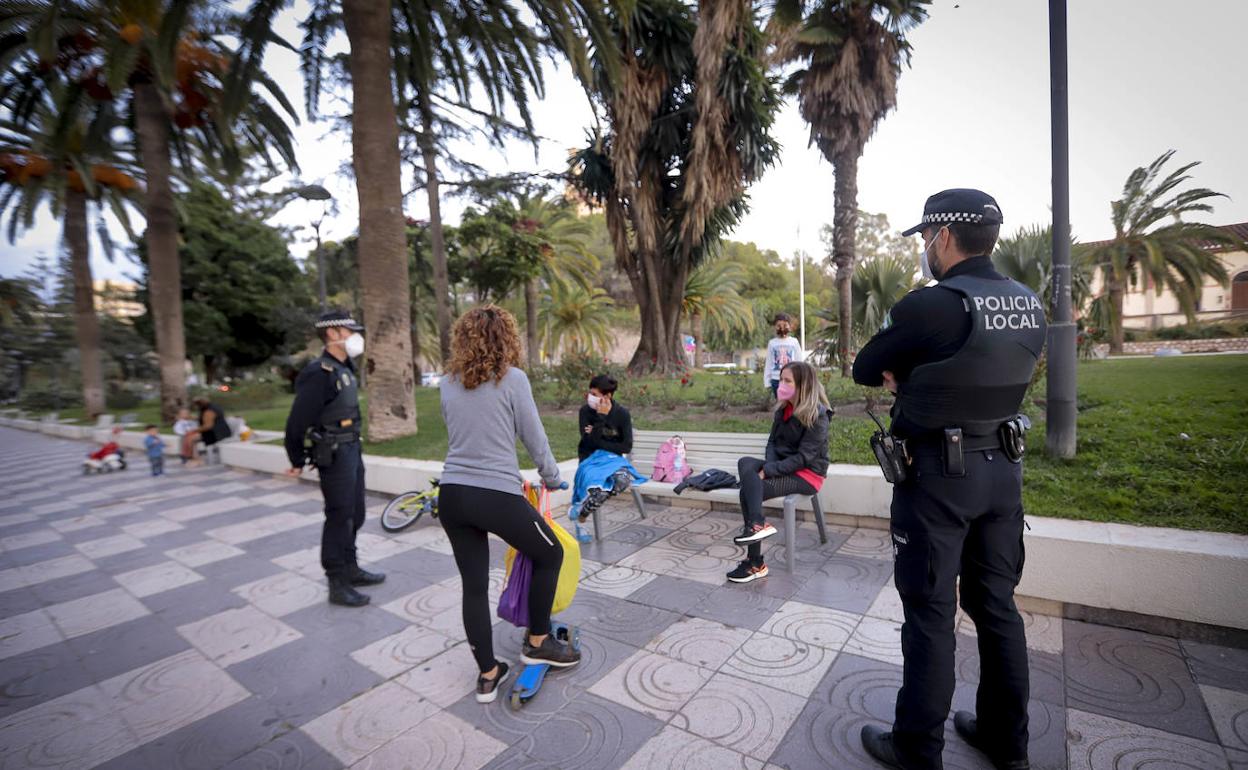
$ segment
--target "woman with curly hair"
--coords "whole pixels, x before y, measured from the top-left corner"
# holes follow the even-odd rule
[[[527,377],[520,368],[521,346],[515,318],[506,310],[490,304],[468,311],[456,321],[452,331],[451,359],[441,383],[441,406],[448,433],[448,450],[439,493],[439,518],[452,546],[463,584],[463,619],[468,640],[480,671],[475,697],[482,703],[493,702],[510,666],[494,658],[492,642],[492,615],[488,600],[489,551],[487,533],[493,533],[529,558],[533,568],[528,601],[530,624],[520,656],[524,663],[569,667],[579,662],[581,653],[550,635],[550,615],[563,556],[562,548],[546,522],[522,494],[522,482],[515,448],[518,437],[536,462],[545,488],[556,489],[563,484],[539,416]]]

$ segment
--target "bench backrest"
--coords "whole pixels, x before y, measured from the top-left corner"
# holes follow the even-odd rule
[[[677,434],[685,441],[686,459],[694,474],[714,468],[736,475],[738,459],[745,456],[764,457],[768,435],[759,433],[732,433],[686,432],[635,430],[633,448],[630,458],[634,466],[644,475],[650,475],[657,452],[662,444]]]

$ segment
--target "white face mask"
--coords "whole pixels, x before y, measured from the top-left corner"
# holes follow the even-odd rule
[[[357,332],[351,334],[344,342],[344,348],[348,357],[354,358],[363,354],[365,347],[365,341],[362,335]]]
[[[937,279],[932,270],[929,259],[929,252],[939,236],[939,230],[936,237],[922,250],[920,261],[921,272],[924,279],[929,281]]]
[[[597,410],[601,402],[601,397],[591,393],[587,395],[587,403],[590,408]]]

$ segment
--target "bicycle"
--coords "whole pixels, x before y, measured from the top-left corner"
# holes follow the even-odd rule
[[[399,532],[413,525],[427,512],[435,519],[438,517],[438,495],[439,479],[431,479],[431,489],[423,491],[412,491],[401,493],[389,501],[381,514],[380,521],[383,530],[390,533]]]

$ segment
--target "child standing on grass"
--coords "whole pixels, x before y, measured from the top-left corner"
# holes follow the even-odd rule
[[[157,476],[163,475],[163,463],[164,443],[158,432],[157,426],[149,424],[145,427],[146,435],[144,441],[145,450],[151,467],[151,476]]]

